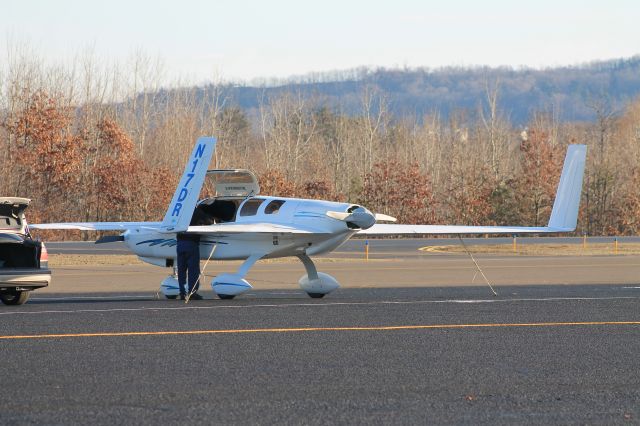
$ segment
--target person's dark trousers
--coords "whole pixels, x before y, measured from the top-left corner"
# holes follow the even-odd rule
[[[177,263],[179,290],[182,295],[186,294],[185,285],[187,281],[187,274],[188,276],[188,286],[189,292],[192,292],[195,286],[195,291],[197,291],[199,286],[197,282],[200,275],[199,241],[178,238],[177,243]]]

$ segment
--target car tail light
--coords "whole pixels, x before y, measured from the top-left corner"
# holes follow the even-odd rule
[[[44,243],[41,243],[40,262],[40,267],[43,268],[48,268],[48,252]]]

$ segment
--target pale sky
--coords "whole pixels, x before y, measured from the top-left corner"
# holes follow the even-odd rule
[[[0,60],[4,60],[8,45],[26,43],[48,61],[66,61],[90,48],[104,62],[124,62],[138,50],[162,59],[167,75],[202,82],[218,79],[250,81],[255,78],[284,77],[312,72],[348,69],[361,66],[410,67],[437,67],[451,65],[505,65],[534,67],[577,64],[594,60],[628,57],[640,54],[640,0],[553,0],[522,1],[512,0],[444,0],[436,1],[400,0],[377,1],[323,0],[319,1],[267,0],[262,1],[192,0],[126,0],[93,1],[89,0],[0,0]]]

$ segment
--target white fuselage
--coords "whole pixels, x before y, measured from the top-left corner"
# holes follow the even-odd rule
[[[317,255],[333,251],[356,233],[358,229],[350,229],[345,222],[327,216],[326,211],[336,211],[345,212],[353,204],[314,200],[259,196],[248,198],[239,205],[235,215],[234,224],[262,224],[266,223],[293,227],[306,233],[241,232],[217,233],[201,237],[200,248],[201,259],[232,260],[243,260],[257,254],[264,254],[263,258],[271,258],[293,256],[305,253],[309,255]],[[176,259],[176,234],[155,232],[141,227],[125,232],[124,237],[125,244],[137,255],[147,262],[164,266],[166,259]],[[243,215],[243,206],[248,200],[264,199],[254,214]],[[273,200],[284,201],[276,213],[265,213],[265,208]]]

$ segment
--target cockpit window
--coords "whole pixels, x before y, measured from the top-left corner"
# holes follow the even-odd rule
[[[251,216],[256,215],[257,212],[259,207],[265,200],[263,199],[250,199],[244,203],[240,212],[240,216]]]
[[[267,214],[277,214],[279,211],[281,207],[285,202],[284,200],[272,200],[265,208],[264,213]]]

